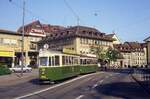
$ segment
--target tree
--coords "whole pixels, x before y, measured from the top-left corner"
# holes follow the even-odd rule
[[[123,57],[119,51],[115,49],[111,48],[109,48],[106,53],[107,60],[110,64],[111,60],[113,62],[117,61],[117,59],[119,59],[123,58]]]
[[[106,55],[107,51],[105,50],[104,49],[104,48],[100,46],[96,47],[91,46],[91,52],[96,55],[97,59],[98,57],[98,62],[99,62],[101,66],[105,64],[106,64],[107,56]]]
[[[119,51],[110,47],[108,49],[104,49],[104,48],[100,46],[96,47],[91,46],[91,52],[96,55],[96,56],[98,59],[98,61],[100,64],[102,66],[108,63],[110,65],[111,62],[114,62],[118,60],[116,59],[122,59],[123,57]]]

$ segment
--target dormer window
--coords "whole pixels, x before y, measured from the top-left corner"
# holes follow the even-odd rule
[[[68,30],[66,34],[67,34],[68,36],[69,32]]]
[[[87,31],[83,30],[82,33],[85,33]]]
[[[52,33],[50,36],[53,37]]]
[[[63,35],[63,32],[61,32],[60,35]]]

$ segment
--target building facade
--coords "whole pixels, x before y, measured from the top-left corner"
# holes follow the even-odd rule
[[[114,33],[106,35],[110,37],[113,39],[113,44],[121,44],[121,42],[117,35],[115,34],[117,33]]]
[[[91,49],[93,47],[97,47],[101,46],[105,48],[106,49],[113,46],[113,42],[112,44],[113,39],[105,34],[106,33],[101,33],[101,32],[94,28],[87,27],[83,26],[75,26],[73,27],[69,27],[65,29],[52,34],[45,38],[41,41],[39,43],[39,50],[43,48],[45,44],[48,45],[48,48],[51,49],[59,51],[63,51],[65,53],[77,54],[90,56],[94,54],[92,52]]]
[[[12,67],[16,65],[21,65],[21,60],[22,56],[21,58],[22,46],[22,34],[17,32],[5,30],[2,30],[1,28],[0,33],[0,63],[5,64],[9,67]],[[41,40],[42,39],[41,36],[36,35],[32,35],[26,34],[24,36],[24,61],[25,65],[34,65],[38,63],[36,63],[37,61],[38,51],[37,46],[37,42]]]
[[[146,42],[147,48],[147,63],[150,67],[150,37],[147,37],[144,41]]]
[[[115,44],[114,47],[115,49],[119,50],[122,55],[123,55],[123,59],[117,61],[118,64],[116,64],[122,67],[122,68],[127,67],[132,67],[134,66],[139,67],[143,67],[147,64],[147,60],[146,56],[147,54],[146,49],[146,45],[144,43],[132,42],[126,42],[123,44]]]

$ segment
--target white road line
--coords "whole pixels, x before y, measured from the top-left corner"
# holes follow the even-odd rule
[[[34,95],[41,93],[46,91],[51,90],[58,87],[72,82],[78,80],[82,78],[84,78],[91,75],[98,74],[100,72],[91,74],[84,75],[82,76],[71,80],[57,85],[51,87],[45,88],[47,89],[43,89],[39,91],[38,91],[28,94],[18,97],[14,98],[16,99],[20,99],[28,97]]]
[[[102,80],[98,82],[101,84],[104,80]]]
[[[84,95],[81,95],[76,98],[74,99],[82,99],[80,98],[84,97]]]
[[[99,85],[97,84],[96,84],[91,88],[93,89]]]

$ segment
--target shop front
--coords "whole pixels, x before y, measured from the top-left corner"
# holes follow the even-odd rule
[[[4,65],[10,68],[11,67],[15,66],[14,65],[15,56],[13,51],[0,51],[0,65]]]

